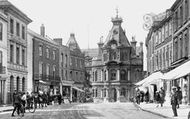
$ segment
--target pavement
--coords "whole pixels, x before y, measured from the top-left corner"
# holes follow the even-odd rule
[[[189,105],[185,105],[181,104],[179,109],[177,109],[178,117],[173,117],[173,113],[171,105],[167,104],[164,104],[162,108],[159,104],[159,107],[157,107],[157,104],[153,103],[141,103],[140,105],[134,104],[137,106],[142,110],[156,115],[166,118],[177,119],[186,119],[188,118],[188,114],[190,110],[190,106]]]

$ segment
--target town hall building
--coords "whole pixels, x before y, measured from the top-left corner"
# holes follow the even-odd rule
[[[134,84],[140,80],[141,78],[142,80],[143,72],[143,43],[141,42],[139,47],[136,46],[136,44],[135,37],[132,37],[132,41],[130,43],[125,33],[121,26],[123,20],[117,15],[112,20],[113,25],[104,43],[103,42],[102,38],[98,44],[98,52],[97,56],[92,58],[91,65],[91,71],[89,72],[91,75],[90,79],[92,84],[92,89],[94,102],[124,102],[129,101],[129,99],[135,95],[135,88]]]

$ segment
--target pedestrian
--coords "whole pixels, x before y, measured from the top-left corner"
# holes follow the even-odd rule
[[[26,101],[26,95],[24,91],[21,96],[21,101],[22,107],[21,105],[23,113],[24,114],[25,113],[25,109]]]
[[[179,104],[182,104],[182,92],[180,87],[177,87],[177,92],[176,90],[178,102],[177,108],[179,108]]]
[[[11,117],[12,116],[13,117],[14,115],[15,117],[14,112],[17,111],[17,114],[20,115],[21,107],[21,96],[19,92],[15,92],[17,93],[14,93],[14,98],[13,96],[14,103],[13,101],[14,107]],[[24,116],[23,114],[22,116]]]
[[[161,87],[159,92],[160,94],[160,102],[162,108],[163,106],[163,104],[165,100],[165,89],[164,91],[163,87]]]
[[[34,93],[34,104],[35,108],[37,108],[38,100],[38,93],[36,93],[38,92]]]
[[[158,107],[161,101],[160,95],[159,91],[156,91],[155,98],[155,102],[156,100],[157,106],[155,107]]]
[[[172,108],[174,116],[174,117],[178,116],[177,113],[178,97],[177,99],[177,96],[176,87],[172,87],[171,101]]]
[[[149,94],[148,90],[145,94],[145,102],[148,103],[149,101]]]
[[[60,93],[59,92],[57,96],[58,102],[58,104],[61,105],[62,99],[62,97]]]
[[[31,99],[29,98],[31,98],[29,92],[27,92],[26,97],[26,102],[27,106],[25,107],[29,108],[30,106]]]
[[[48,98],[47,100],[47,95],[44,91],[42,95],[42,96],[44,107],[47,107],[47,102]]]
[[[141,105],[140,104],[140,98],[141,96],[140,91],[141,90],[137,89],[136,100],[137,104]]]

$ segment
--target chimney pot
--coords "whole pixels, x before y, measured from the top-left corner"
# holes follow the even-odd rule
[[[45,27],[43,23],[40,28],[40,35],[44,37],[45,37]]]

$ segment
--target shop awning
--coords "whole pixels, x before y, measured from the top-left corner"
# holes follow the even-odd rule
[[[159,70],[159,72],[152,73],[151,75],[142,80],[135,84],[135,85],[139,86],[152,83],[160,79],[163,79],[163,75],[164,77],[163,72],[162,74]]]
[[[184,76],[190,73],[190,61],[189,61],[185,63],[172,70],[165,74],[165,75],[163,79],[170,80],[176,79]]]
[[[79,88],[74,86],[73,88],[72,86],[72,88],[77,90],[81,92],[85,92],[85,91]]]

